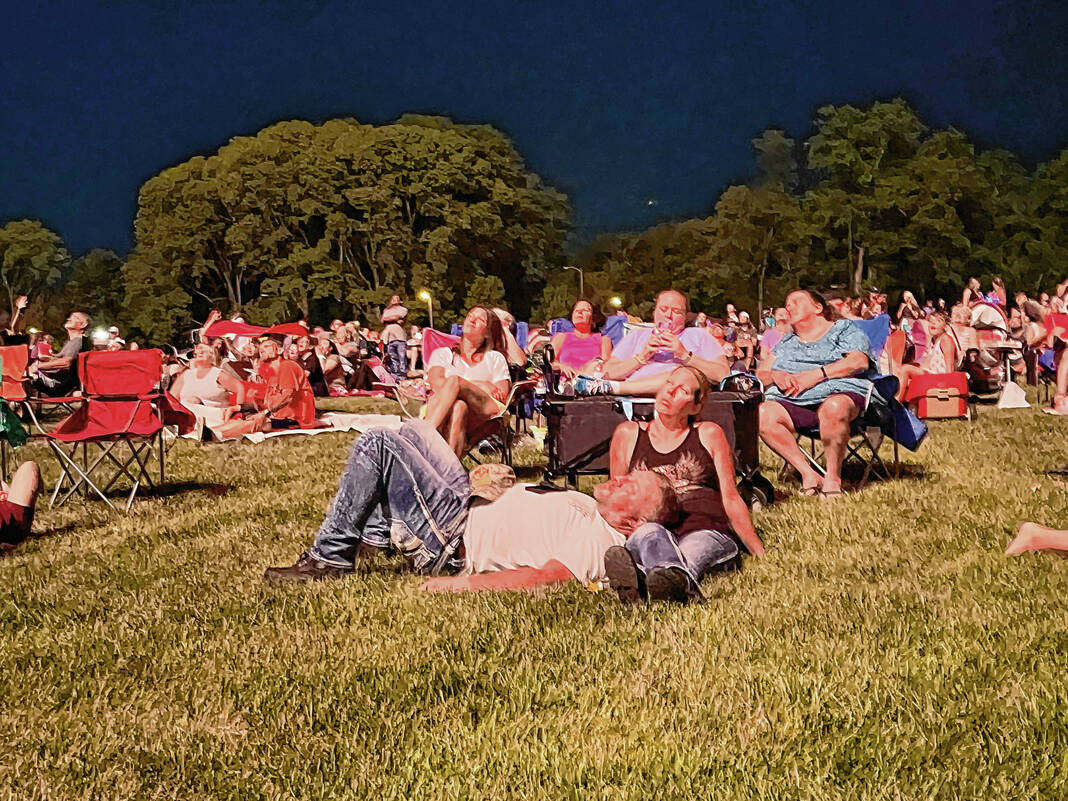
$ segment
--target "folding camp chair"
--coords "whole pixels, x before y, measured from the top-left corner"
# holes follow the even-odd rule
[[[96,493],[110,508],[116,509],[107,496],[107,491],[125,476],[132,484],[125,506],[128,511],[142,485],[154,491],[165,482],[165,452],[163,434],[165,426],[172,423],[187,431],[191,429],[195,417],[159,388],[162,371],[162,352],[158,350],[91,352],[79,355],[79,370],[84,386],[83,405],[47,434],[49,444],[60,465],[61,474],[51,497],[51,505],[61,505],[77,493]],[[109,469],[113,470],[110,476],[93,477]],[[158,465],[158,479],[152,474]]]
[[[6,405],[0,413],[0,474],[5,480],[9,474],[9,450],[22,444],[25,440],[25,433],[20,434],[16,442],[9,433],[5,424],[22,426],[20,422],[8,421],[8,415],[15,417],[12,407],[21,408],[26,398],[24,382],[28,360],[28,346],[24,344],[0,347],[0,400]]]
[[[849,463],[862,464],[862,474],[856,488],[863,488],[873,476],[886,479],[900,475],[900,455],[899,446],[906,434],[897,430],[897,419],[908,416],[908,412],[894,397],[900,384],[896,376],[874,376],[872,393],[878,393],[879,399],[868,403],[865,411],[852,421],[843,468]],[[870,320],[852,321],[868,338],[871,352],[877,364],[884,348],[896,348],[898,343],[891,340],[889,315],[880,315]],[[821,436],[818,428],[800,428],[796,436],[809,440],[809,450],[801,449],[806,458],[819,473],[824,474]],[[888,439],[892,443],[893,457],[892,468],[885,463],[880,454],[882,443]],[[918,448],[926,432],[925,428],[918,436],[912,449]]]

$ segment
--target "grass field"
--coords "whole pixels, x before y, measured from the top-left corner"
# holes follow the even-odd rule
[[[904,479],[875,485],[828,508],[813,499],[790,499],[756,515],[768,556],[706,583],[707,606],[621,609],[611,593],[589,594],[576,585],[543,595],[426,596],[392,562],[341,582],[310,586],[264,586],[263,567],[290,563],[307,545],[331,497],[351,434],[202,448],[183,441],[173,449],[172,479],[183,492],[137,503],[129,516],[110,514],[97,502],[39,511],[34,538],[0,563],[0,799],[94,799],[413,798],[1062,799],[1068,796],[1068,562],[1040,553],[1009,560],[1001,553],[1020,520],[1068,524],[1066,488],[1045,471],[1068,463],[1065,421],[1032,411],[983,410],[978,423],[937,423]]]

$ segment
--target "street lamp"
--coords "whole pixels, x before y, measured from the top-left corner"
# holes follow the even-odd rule
[[[428,307],[429,326],[432,330],[434,328],[433,317],[433,304],[432,297],[428,290],[424,289],[418,293],[418,298],[425,301]]]
[[[623,303],[622,299],[618,296],[612,296],[609,301],[610,304],[617,309],[621,307]]]
[[[579,273],[580,291],[580,297],[585,297],[584,288],[584,273],[582,269],[574,266],[564,266],[564,270],[573,270]]]

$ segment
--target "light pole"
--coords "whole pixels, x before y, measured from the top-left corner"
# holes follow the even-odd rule
[[[564,270],[573,270],[579,273],[580,291],[580,297],[585,297],[584,288],[584,273],[582,269],[574,266],[564,266]]]
[[[428,290],[424,289],[418,293],[418,298],[424,300],[428,305],[429,326],[432,330],[434,328],[433,315],[433,304],[432,297]]]

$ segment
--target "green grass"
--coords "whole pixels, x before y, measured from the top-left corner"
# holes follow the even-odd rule
[[[259,579],[265,566],[289,563],[306,547],[333,492],[352,434],[202,448],[183,441],[172,450],[171,481],[188,483],[185,493],[137,502],[130,516],[108,514],[99,502],[40,509],[36,536],[0,564],[0,799],[461,798],[1058,799],[1068,797],[1068,562],[1042,554],[1010,560],[1001,554],[1013,528],[1025,518],[1058,525],[1068,521],[1068,497],[1045,470],[1068,463],[1064,422],[1036,412],[984,410],[977,424],[937,423],[904,480],[877,484],[830,507],[792,498],[755,518],[769,555],[705,583],[708,605],[623,610],[610,593],[589,594],[576,586],[540,595],[423,596],[417,578],[396,573],[391,563],[339,583],[271,588]]]

